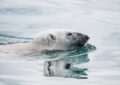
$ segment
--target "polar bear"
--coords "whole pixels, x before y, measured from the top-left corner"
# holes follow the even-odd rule
[[[76,31],[62,30],[58,30],[58,29],[56,30],[49,30],[38,33],[32,40],[33,41],[31,41],[27,43],[22,43],[12,44],[4,45],[0,45],[0,52],[9,53],[31,53],[40,52],[46,50],[65,50],[75,48],[84,46],[87,41],[88,41],[89,37],[87,35],[80,33]]]

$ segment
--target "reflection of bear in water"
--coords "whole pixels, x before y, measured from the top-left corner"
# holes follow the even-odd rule
[[[65,54],[67,55],[61,55],[63,54],[56,56],[58,57],[54,59],[50,59],[47,61],[45,61],[44,66],[44,73],[46,76],[50,76],[63,77],[69,78],[86,79],[87,77],[86,69],[87,70],[88,70],[86,66],[84,68],[83,66],[81,67],[80,68],[80,64],[85,63],[89,61],[88,53],[93,51],[96,50],[96,47],[92,45],[88,44],[87,44],[81,48],[74,49],[65,51]],[[79,65],[77,65],[78,63]]]
[[[88,54],[83,54],[85,55],[81,55],[74,57],[76,56],[70,57],[68,56],[65,58],[66,57],[57,59],[46,61],[45,60],[44,67],[44,72],[45,76],[52,76],[61,77],[72,78],[76,78],[80,79],[78,78],[82,79],[80,78],[85,79],[87,78],[87,76],[86,72],[87,68],[82,68],[74,67],[74,65],[84,63],[89,61]]]
[[[0,52],[11,53],[31,53],[40,52],[44,50],[63,50],[70,49],[83,46],[88,40],[89,38],[88,36],[74,31],[62,30],[48,30],[50,31],[45,31],[40,33],[34,38],[33,39],[33,40],[27,43],[10,44],[6,45],[0,45]]]

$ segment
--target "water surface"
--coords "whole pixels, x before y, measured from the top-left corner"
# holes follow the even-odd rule
[[[97,50],[88,54],[90,56],[88,56],[90,60],[89,62],[76,65],[76,67],[83,68],[87,68],[87,74],[88,79],[80,79],[57,77],[45,77],[43,74],[43,61],[40,62],[40,60],[38,57],[34,58],[22,56],[4,54],[0,53],[0,85],[41,85],[39,84],[45,85],[49,85],[47,84],[54,85],[67,85],[65,84],[74,85],[72,84],[80,85],[78,84],[87,85],[120,85],[120,43],[120,7],[120,0],[10,0],[12,1],[6,0],[1,0],[0,3],[0,43],[3,44],[23,42],[27,42],[30,40],[28,39],[22,39],[23,38],[30,38],[37,33],[44,30],[54,28],[75,29],[85,34],[89,35],[91,39],[90,39],[89,43],[97,47]],[[21,39],[18,37],[22,37]],[[13,38],[10,37],[12,36]]]

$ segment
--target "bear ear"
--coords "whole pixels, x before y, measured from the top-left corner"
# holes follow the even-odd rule
[[[54,35],[50,34],[49,35],[52,40],[56,40],[56,37]]]

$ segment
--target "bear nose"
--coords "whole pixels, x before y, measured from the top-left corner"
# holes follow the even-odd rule
[[[85,39],[88,40],[89,40],[89,36],[85,35]]]
[[[86,34],[84,37],[84,42],[86,42],[90,39],[89,38]]]

